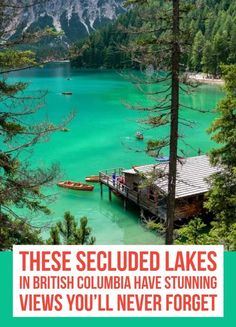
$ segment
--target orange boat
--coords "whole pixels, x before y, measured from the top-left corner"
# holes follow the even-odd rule
[[[94,187],[93,185],[90,185],[79,182],[67,181],[63,181],[58,183],[57,182],[57,186],[64,188],[73,189],[71,190],[88,191],[93,191]]]
[[[99,183],[100,181],[100,177],[98,176],[87,176],[85,179],[86,182],[90,182]]]

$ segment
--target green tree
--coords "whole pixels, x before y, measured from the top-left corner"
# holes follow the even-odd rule
[[[66,121],[59,126],[56,126],[46,119],[37,123],[30,123],[30,117],[38,112],[44,103],[46,92],[40,92],[29,95],[26,91],[28,84],[20,82],[14,83],[7,81],[8,73],[39,65],[33,52],[29,50],[18,50],[23,46],[29,46],[36,41],[45,36],[51,35],[51,30],[38,31],[34,33],[24,33],[13,38],[9,38],[7,34],[7,29],[10,20],[23,10],[26,5],[25,0],[19,0],[16,5],[12,5],[6,0],[0,1],[0,142],[1,146],[0,153],[0,227],[2,235],[8,235],[8,237],[1,238],[1,249],[8,249],[13,243],[22,244],[26,242],[34,244],[41,241],[38,232],[31,226],[27,215],[22,217],[19,213],[19,209],[27,209],[33,212],[41,211],[48,215],[49,211],[45,202],[47,197],[42,193],[42,186],[46,186],[53,182],[58,175],[59,170],[58,166],[54,164],[50,167],[46,169],[39,168],[33,169],[31,163],[21,159],[25,149],[32,149],[35,144],[46,139],[53,132],[64,128]],[[33,1],[26,6],[31,6],[35,3]],[[16,226],[20,228],[16,233]]]
[[[64,221],[60,221],[55,225],[50,228],[50,236],[48,240],[47,239],[47,244],[54,245],[66,244],[69,245],[90,245],[94,244],[96,240],[95,237],[91,236],[92,229],[88,225],[88,221],[87,217],[82,217],[80,220],[80,224],[79,226],[74,216],[69,212],[65,212],[63,220]]]
[[[220,244],[224,245],[225,249],[235,251],[236,249],[236,108],[236,65],[230,66],[222,66],[221,68],[225,83],[225,89],[226,95],[224,99],[220,101],[217,107],[218,117],[213,123],[208,132],[212,134],[212,138],[219,146],[210,152],[210,158],[212,165],[219,167],[219,171],[210,177],[211,186],[205,206],[213,215],[214,219],[206,231],[206,226],[200,218],[193,219],[186,225],[176,231],[177,237],[176,244]]]
[[[216,245],[220,244],[224,245],[225,249],[232,251],[235,251],[236,247],[236,223],[231,224],[229,230],[224,221],[212,221],[209,227],[204,223],[201,218],[195,218],[187,224],[180,228],[176,230],[176,237],[175,244],[188,245]]]
[[[230,48],[229,63],[234,64],[236,63],[236,25],[234,25],[231,32],[230,41]]]
[[[208,236],[207,235],[205,230],[206,228],[206,224],[202,222],[201,218],[196,218],[194,219],[193,219],[187,224],[180,228],[176,230],[176,237],[175,244],[199,245],[203,245],[207,243]]]
[[[57,225],[55,226],[51,226],[50,231],[50,236],[46,243],[49,245],[59,245],[61,244],[60,233],[58,226]]]
[[[233,229],[235,234],[236,212],[236,90],[236,65],[221,66],[223,76],[225,81],[225,89],[226,95],[224,99],[220,101],[217,110],[219,116],[213,123],[208,132],[212,134],[212,138],[220,147],[213,149],[210,153],[210,158],[212,165],[220,167],[220,171],[212,176],[211,181],[211,189],[208,195],[208,199],[206,203],[206,208],[212,212],[215,217],[214,232],[220,231],[221,239],[223,239],[223,235],[228,249],[232,248],[232,240],[231,233]]]
[[[62,237],[64,245],[65,244],[72,244],[74,239],[74,235],[77,227],[77,224],[75,220],[74,216],[71,215],[70,212],[65,212],[63,221],[58,222],[56,226],[57,226],[59,232]]]
[[[75,243],[76,244],[86,245],[90,245],[94,244],[96,240],[95,237],[91,236],[92,229],[91,228],[86,225],[88,225],[88,221],[87,217],[82,217],[80,220],[80,224],[79,228],[76,229],[74,237]]]
[[[191,59],[191,64],[194,71],[198,71],[198,72],[202,70],[202,59],[204,46],[205,40],[203,35],[201,31],[200,32],[199,30],[194,39],[192,50]]]
[[[206,41],[203,49],[202,62],[202,68],[204,73],[210,74],[214,76],[216,76],[217,68],[217,64],[216,57],[212,43],[210,41]]]
[[[0,217],[0,251],[5,251],[12,250],[13,245],[24,245],[31,244],[35,245],[40,244],[44,244],[40,233],[40,229],[35,228],[30,225],[27,221],[27,219],[23,219],[13,218],[9,215],[1,214]]]
[[[224,63],[227,64],[228,62],[229,53],[229,49],[228,36],[226,32],[221,33],[223,34],[218,33],[214,36],[213,41],[213,47],[216,58],[216,71],[218,75],[220,72],[220,65]]]
[[[188,91],[188,82],[184,76],[182,66],[189,41],[189,31],[183,25],[183,18],[186,13],[190,11],[191,7],[187,1],[173,0],[158,3],[150,0],[132,0],[127,2],[135,6],[139,12],[140,17],[144,17],[142,27],[129,26],[130,34],[137,34],[128,45],[126,49],[132,53],[132,59],[140,64],[144,77],[135,79],[135,83],[139,85],[139,89],[148,97],[149,102],[147,106],[133,105],[132,109],[143,111],[149,114],[148,118],[141,120],[141,123],[148,125],[151,128],[158,128],[164,126],[168,126],[168,133],[165,138],[153,140],[148,140],[147,145],[146,152],[158,157],[161,150],[169,153],[169,161],[167,169],[168,183],[168,193],[166,197],[166,244],[173,244],[173,238],[176,202],[177,164],[179,153],[179,127],[183,122],[179,114],[181,109],[193,109],[186,106],[180,102],[180,80],[186,85],[182,89]],[[167,73],[160,73],[161,69]],[[163,89],[159,88],[159,84],[163,86]],[[149,179],[150,184],[153,182]]]
[[[208,239],[208,244],[220,244],[224,245],[225,249],[229,251],[235,251],[236,249],[236,223],[234,223],[230,224],[230,229],[229,226],[223,221],[213,221],[211,225],[212,225],[212,227],[209,232]]]

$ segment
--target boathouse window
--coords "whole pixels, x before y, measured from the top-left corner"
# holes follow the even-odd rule
[[[148,196],[149,200],[154,201],[152,202],[156,201],[156,196],[155,192],[151,187],[149,190]]]
[[[138,184],[139,183],[135,182],[133,184],[133,191],[138,192]]]

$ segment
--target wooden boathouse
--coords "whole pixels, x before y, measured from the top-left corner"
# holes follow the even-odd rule
[[[162,220],[166,220],[166,202],[168,190],[168,175],[169,163],[165,163],[140,166],[134,166],[130,169],[112,169],[100,172],[100,177],[101,195],[103,194],[103,184],[109,188],[109,198],[111,201],[112,192],[122,197],[124,201],[125,208],[129,200],[134,203],[154,217]],[[200,213],[203,209],[204,194],[209,190],[209,184],[207,180],[213,173],[216,173],[219,169],[210,165],[209,158],[205,155],[202,156],[192,157],[180,160],[177,165],[176,203],[176,212],[175,219],[190,218]]]

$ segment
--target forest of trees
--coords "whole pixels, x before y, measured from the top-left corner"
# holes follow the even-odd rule
[[[14,244],[44,244],[41,232],[45,226],[33,226],[31,213],[39,213],[50,214],[47,204],[48,195],[44,194],[42,188],[54,184],[59,175],[59,168],[56,163],[46,168],[40,167],[33,169],[30,160],[23,157],[26,150],[31,151],[38,142],[46,141],[53,132],[60,131],[73,119],[74,113],[69,114],[61,123],[55,124],[46,117],[37,123],[31,118],[39,112],[45,101],[46,92],[38,91],[28,95],[23,92],[28,88],[28,83],[20,82],[10,82],[8,76],[10,72],[31,68],[39,65],[35,53],[30,50],[22,50],[22,47],[29,48],[36,42],[45,38],[59,36],[56,32],[48,28],[33,33],[21,35],[13,40],[7,38],[5,34],[6,27],[11,19],[17,14],[17,10],[26,6],[24,0],[18,2],[17,6],[12,6],[5,0],[1,0],[0,5],[0,142],[1,146],[0,153],[0,251],[11,250]],[[91,244],[95,242],[94,238],[90,236],[91,230],[87,225],[88,221],[86,217],[81,218],[79,227],[73,216],[67,212],[63,221],[51,227],[49,244]],[[28,7],[33,6],[34,2]]]
[[[183,28],[188,28],[190,39],[189,37],[190,50],[186,56],[185,61],[185,69],[196,72],[203,72],[215,76],[221,75],[220,68],[220,64],[234,64],[236,61],[236,2],[228,0],[191,0],[192,7],[186,16],[183,21]],[[129,54],[122,52],[122,45],[127,45],[133,37],[132,33],[128,33],[125,28],[131,26],[141,26],[143,21],[136,10],[130,10],[119,18],[114,24],[109,24],[94,33],[87,39],[74,46],[72,50],[72,65],[79,67],[83,67],[96,68],[100,67],[109,68],[121,68],[135,66]],[[156,8],[163,6],[164,1],[153,1]]]
[[[196,218],[175,232],[177,233],[177,244],[223,244],[226,250],[236,251],[236,218],[235,214],[236,210],[236,171],[235,167],[236,159],[236,113],[235,111],[236,97],[235,91],[236,87],[236,65],[221,66],[222,72],[222,76],[225,82],[225,97],[218,103],[217,110],[218,116],[211,125],[208,131],[215,142],[218,146],[210,151],[210,160],[212,165],[221,167],[221,171],[211,176],[210,180],[211,188],[206,198],[205,206],[212,215],[213,219],[210,224],[206,230],[206,225],[201,218]]]

